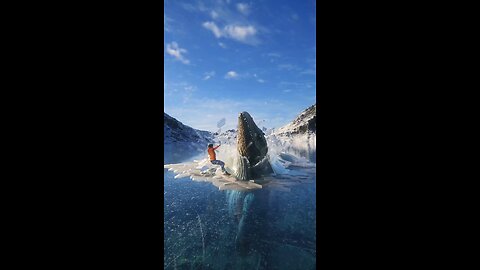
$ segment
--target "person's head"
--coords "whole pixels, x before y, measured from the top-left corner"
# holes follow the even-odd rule
[[[212,148],[213,146],[213,144],[208,144],[208,148]]]

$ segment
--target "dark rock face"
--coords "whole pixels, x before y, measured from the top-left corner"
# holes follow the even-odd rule
[[[312,119],[308,120],[306,124],[304,125],[299,126],[298,131],[298,133],[303,134],[307,132],[307,131],[316,132],[316,117],[315,115]]]

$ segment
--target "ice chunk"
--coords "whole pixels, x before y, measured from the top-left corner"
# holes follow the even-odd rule
[[[223,118],[217,122],[217,127],[220,128],[224,126],[226,122],[225,118]]]

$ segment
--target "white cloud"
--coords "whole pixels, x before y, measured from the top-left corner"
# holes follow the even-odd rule
[[[238,11],[243,14],[246,15],[248,15],[250,12],[250,8],[248,4],[244,3],[238,3],[236,6]]]
[[[226,45],[224,43],[220,42],[217,44],[221,47],[225,49],[226,47]]]
[[[205,22],[201,25],[205,28],[209,30],[214,34],[216,38],[221,38],[221,37],[233,39],[247,44],[252,44],[252,45],[257,43],[255,37],[258,31],[254,26],[250,25],[243,26],[241,25],[237,25],[231,24],[227,25],[222,29],[215,24],[215,22]]]
[[[189,64],[190,62],[189,60],[184,57],[183,53],[187,53],[187,50],[179,47],[177,43],[176,42],[172,42],[172,43],[167,44],[166,51],[168,54],[174,57],[178,60],[185,64]]]
[[[203,22],[203,27],[207,29],[212,31],[216,38],[219,38],[223,36],[223,34],[222,32],[214,22],[205,22],[204,24]]]
[[[229,71],[225,76],[226,79],[235,79],[239,77],[238,73],[237,73],[234,71]]]
[[[257,32],[257,30],[252,26],[244,26],[229,25],[225,26],[224,31],[228,36],[234,39],[243,42],[247,42],[248,37],[254,36]]]
[[[215,74],[215,71],[210,71],[212,72],[206,72],[204,75],[203,81],[204,80],[208,80],[214,76],[215,76],[216,72]]]
[[[255,45],[259,44],[258,33],[268,33],[268,29],[256,23],[254,19],[247,16],[252,13],[253,9],[252,5],[243,0],[238,3],[233,3],[229,5],[223,0],[211,0],[209,1],[190,1],[195,4],[189,3],[180,4],[185,9],[191,12],[201,13],[211,19],[207,21],[202,22],[202,26],[212,32],[216,38],[222,38],[233,39],[249,45]]]

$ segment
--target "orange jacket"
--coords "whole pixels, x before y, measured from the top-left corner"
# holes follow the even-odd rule
[[[211,161],[212,160],[216,160],[216,154],[214,150],[218,148],[220,145],[215,147],[209,148],[208,149],[208,153]]]

